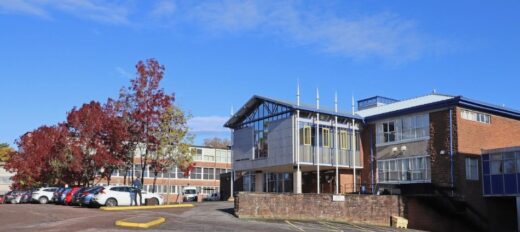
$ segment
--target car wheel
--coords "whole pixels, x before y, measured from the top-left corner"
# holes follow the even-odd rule
[[[108,207],[113,207],[117,206],[117,200],[113,198],[109,198],[108,200],[107,198],[106,205]]]
[[[48,202],[48,201],[47,197],[40,197],[39,199],[39,203],[42,204],[47,204]]]

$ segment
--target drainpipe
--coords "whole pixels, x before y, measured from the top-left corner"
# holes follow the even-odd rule
[[[371,179],[371,185],[372,193],[375,194],[374,187],[375,187],[374,182],[374,162],[373,145],[373,138],[372,140],[373,133],[371,128],[369,128],[370,132],[370,141],[369,146],[370,144],[370,161]]]
[[[450,128],[450,165],[451,183],[451,195],[453,198],[454,192],[454,164],[453,157],[454,153],[453,148],[453,108],[450,108],[449,114]]]

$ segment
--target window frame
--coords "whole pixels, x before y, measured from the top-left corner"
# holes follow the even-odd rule
[[[309,125],[305,125],[303,128],[303,145],[308,146],[310,146],[312,142],[312,130],[310,126]]]
[[[322,147],[330,148],[331,146],[331,138],[330,129],[328,128],[322,128],[322,139],[321,137],[322,143]],[[328,137],[326,138],[325,139],[325,134]]]
[[[477,181],[479,180],[479,167],[478,160],[480,159],[473,157],[466,157],[465,160],[465,166],[466,176],[466,180]]]

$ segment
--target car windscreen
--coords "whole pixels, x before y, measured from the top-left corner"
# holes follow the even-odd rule
[[[184,191],[186,195],[187,194],[196,194],[196,190],[190,189]]]

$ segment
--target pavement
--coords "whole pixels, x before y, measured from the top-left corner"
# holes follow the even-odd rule
[[[233,202],[204,202],[194,204],[194,207],[184,208],[151,209],[143,210],[108,211],[92,208],[86,208],[56,205],[50,204],[46,205],[34,204],[8,204],[0,205],[0,231],[110,231],[134,231],[138,230],[155,231],[242,231],[357,231],[369,232],[390,231],[404,231],[404,230],[387,227],[318,221],[312,222],[307,222],[287,220],[245,220],[236,218],[233,214]],[[115,225],[116,221],[131,218],[151,219],[158,218],[164,218],[164,222],[147,229],[143,229],[120,227]]]

